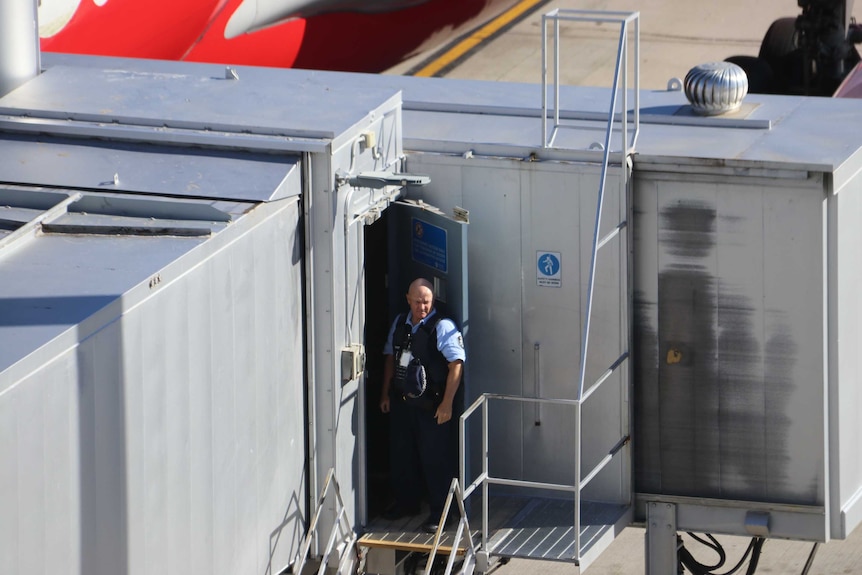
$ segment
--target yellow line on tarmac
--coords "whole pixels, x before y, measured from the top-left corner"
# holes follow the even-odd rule
[[[489,22],[417,71],[413,76],[428,77],[433,76],[452,63],[474,49],[483,42],[524,14],[547,0],[522,0],[515,5]]]

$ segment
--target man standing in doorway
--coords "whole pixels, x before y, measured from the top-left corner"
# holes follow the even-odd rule
[[[381,412],[390,414],[390,475],[396,503],[383,515],[389,520],[419,513],[423,489],[428,495],[430,513],[423,526],[424,531],[436,532],[442,513],[449,487],[457,469],[456,439],[457,431],[453,413],[457,406],[456,395],[460,385],[465,355],[462,335],[452,320],[440,317],[434,306],[433,284],[421,277],[410,284],[407,299],[410,311],[398,315],[393,322],[384,348],[385,362],[380,406]]]

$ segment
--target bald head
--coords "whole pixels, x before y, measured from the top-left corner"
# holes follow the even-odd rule
[[[428,280],[424,278],[416,278],[410,285],[408,290],[408,294],[413,293],[420,288],[426,288],[433,293],[433,284]]]
[[[406,297],[411,310],[411,318],[414,325],[429,315],[432,310],[434,301],[433,284],[425,278],[418,278],[411,283]]]

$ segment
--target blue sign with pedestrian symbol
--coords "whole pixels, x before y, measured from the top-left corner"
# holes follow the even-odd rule
[[[561,255],[559,252],[537,251],[537,285],[543,287],[561,287]]]

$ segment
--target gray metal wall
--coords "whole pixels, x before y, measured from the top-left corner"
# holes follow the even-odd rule
[[[470,210],[468,254],[469,260],[470,320],[466,330],[469,402],[485,392],[531,397],[575,399],[577,395],[578,367],[600,166],[583,163],[532,162],[503,158],[476,158],[418,153],[407,156],[408,171],[431,175],[431,183],[413,195],[446,211],[456,205]],[[491,473],[497,477],[574,484],[574,416],[572,408],[493,404],[491,412]],[[625,229],[601,253],[596,282],[595,312],[587,379],[589,385],[625,350],[628,318],[625,314],[627,245]],[[626,431],[628,417],[623,382],[628,382],[625,368],[618,370],[584,409],[584,470],[591,468]],[[590,487],[586,497],[598,500],[627,501],[628,469],[620,457]],[[625,219],[625,194],[617,168],[609,173],[603,234]],[[561,253],[561,287],[537,286],[537,254],[540,250]],[[480,464],[473,458],[474,470]]]
[[[650,172],[636,168],[634,194],[635,220],[634,264],[635,268],[635,488],[639,492],[698,497],[823,506],[826,497],[824,343],[824,186],[818,174],[796,179],[775,177],[750,178],[720,173]]]
[[[859,409],[862,404],[862,380],[858,367],[859,350],[862,339],[862,300],[859,289],[862,284],[862,225],[862,180],[857,176],[841,189],[828,195],[828,211],[827,216],[829,261],[828,278],[831,288],[828,293],[829,345],[829,381],[828,392],[830,421],[829,434],[830,440],[828,454],[831,468],[829,488],[833,504],[830,515],[833,537],[845,538],[862,520],[862,460],[859,456],[859,439],[862,435],[862,420],[859,416]]]
[[[389,97],[328,144],[327,154],[311,154],[304,198],[308,215],[305,222],[308,246],[307,252],[309,275],[306,289],[312,344],[309,383],[314,395],[309,416],[312,433],[310,454],[314,459],[312,501],[316,501],[328,471],[334,469],[349,520],[355,527],[367,519],[365,505],[364,425],[360,395],[364,392],[364,374],[346,381],[342,369],[342,350],[351,345],[365,345],[365,280],[363,230],[367,215],[369,221],[399,195],[400,187],[392,185],[376,188],[352,185],[338,180],[336,174],[358,175],[373,172],[391,172],[399,166],[402,155],[400,93]],[[321,514],[319,533],[329,533],[335,513],[335,499],[330,495],[324,503],[327,512]],[[366,145],[365,133],[374,133],[375,147]]]
[[[302,533],[305,508],[305,429],[303,412],[302,255],[297,231],[300,212],[296,198],[260,205],[227,230],[160,270],[161,283],[145,298],[121,298],[78,326],[71,346],[46,346],[50,360],[0,393],[0,573],[158,574],[167,573],[262,573],[282,567],[294,556]],[[157,239],[138,238],[139,250],[152,249]]]

